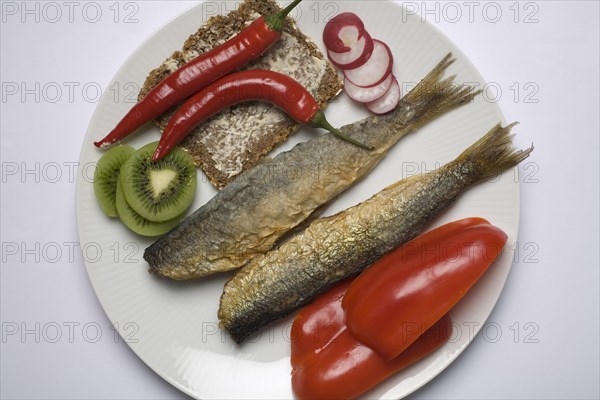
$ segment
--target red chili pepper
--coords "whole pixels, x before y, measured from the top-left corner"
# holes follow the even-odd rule
[[[292,386],[296,397],[300,399],[340,399],[357,397],[400,370],[426,356],[446,342],[452,331],[450,315],[445,316],[441,319],[400,355],[388,362],[372,350],[359,342],[349,333],[344,323],[344,314],[341,304],[344,293],[353,281],[349,280],[337,285],[308,306],[302,309],[295,319],[292,326],[292,344],[291,361],[293,369],[292,374]]]
[[[389,361],[400,354],[456,304],[476,282],[500,253],[507,239],[506,233],[486,222],[475,224],[458,221],[426,234],[388,254],[373,264],[358,277],[347,290],[342,303],[348,328],[352,335]]]
[[[154,161],[160,160],[188,134],[203,121],[227,107],[240,102],[251,100],[261,100],[269,102],[284,110],[289,116],[298,122],[326,129],[342,139],[360,147],[371,150],[372,148],[352,139],[330,125],[323,114],[319,109],[319,105],[309,92],[299,83],[290,77],[277,72],[266,70],[248,70],[227,75],[203,89],[186,101],[171,118],[163,133],[153,158]]]
[[[237,35],[223,44],[193,59],[167,77],[157,85],[139,102],[135,105],[106,137],[93,144],[97,147],[106,147],[124,138],[147,122],[155,118],[190,96],[228,73],[245,65],[250,61],[259,57],[275,43],[280,39],[286,15],[302,0],[294,0],[290,5],[273,15],[265,17],[261,16]]]

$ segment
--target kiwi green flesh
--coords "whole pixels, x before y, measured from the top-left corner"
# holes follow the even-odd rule
[[[157,146],[158,142],[154,142],[142,147],[131,156],[123,166],[121,170],[124,196],[127,202],[136,213],[149,221],[156,222],[162,222],[169,221],[184,213],[190,206],[195,195],[197,182],[196,169],[191,157],[183,149],[175,148],[165,157],[157,162],[152,161],[152,157]]]
[[[133,147],[129,146],[117,145],[108,150],[99,160],[94,171],[94,190],[98,203],[105,214],[110,217],[118,217],[116,206],[116,195],[119,172],[122,166],[135,151]]]
[[[123,191],[123,186],[120,178],[117,185],[116,200],[116,207],[119,216],[124,225],[131,230],[136,233],[143,236],[157,236],[165,234],[176,226],[180,222],[183,217],[183,214],[169,221],[159,223],[150,221],[142,217],[133,210],[126,201]]]

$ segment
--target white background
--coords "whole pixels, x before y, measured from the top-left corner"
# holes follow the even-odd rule
[[[519,144],[535,143],[529,180],[521,183],[521,224],[517,257],[502,296],[488,321],[490,325],[447,370],[411,397],[415,399],[506,399],[551,398],[590,399],[599,397],[599,108],[599,3],[595,1],[473,2],[418,2],[404,2],[439,28],[465,52],[486,79],[499,89],[499,104],[508,121],[519,120]],[[105,90],[113,74],[137,46],[156,29],[195,3],[175,1],[97,2],[103,14],[96,24],[85,20],[96,18],[87,2],[56,2],[63,15],[56,23],[56,9],[44,8],[44,2],[2,2],[1,40],[1,156],[2,166],[1,223],[2,260],[1,275],[1,399],[91,398],[96,399],[174,399],[187,398],[154,373],[116,336],[91,288],[78,247],[75,213],[75,175],[83,138],[96,103],[95,86]],[[54,340],[58,326],[63,334]],[[98,326],[103,330],[95,342]],[[23,6],[35,11],[24,14]],[[56,85],[63,93],[57,98]]]

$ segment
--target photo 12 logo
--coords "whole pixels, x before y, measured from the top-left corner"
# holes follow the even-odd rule
[[[483,2],[475,1],[454,2],[456,1],[414,2],[402,2],[403,8],[402,22],[406,23],[410,19],[420,15],[421,22],[433,22],[438,23],[442,22],[451,23],[469,23],[484,22],[493,24],[505,20],[515,23],[539,23],[538,14],[540,10],[540,5],[536,2],[502,1],[498,2],[494,1]]]
[[[70,264],[79,263],[82,257],[86,263],[96,263],[104,258],[114,263],[137,264],[141,262],[141,254],[143,250],[137,242],[130,241],[124,242],[113,242],[102,245],[96,242],[81,243],[77,242],[32,242],[2,241],[1,246],[1,257],[2,263],[6,265],[34,264],[54,264],[61,263]]]
[[[28,343],[74,343],[78,342],[93,343],[99,343],[103,338],[118,344],[121,340],[127,343],[139,343],[139,336],[140,326],[134,322],[127,322],[123,323],[115,322],[107,326],[95,321],[82,322],[66,321],[28,322],[4,321],[1,326],[2,328],[2,344],[13,342]]]
[[[93,81],[83,82],[61,82],[53,81],[49,82],[31,81],[28,82],[4,81],[1,84],[1,99],[2,103],[48,103],[52,104],[59,103],[68,103],[72,104],[80,101],[93,104],[98,103],[104,92],[107,93],[109,99],[116,103],[122,103],[135,104],[138,100],[138,96],[140,89],[140,85],[135,82],[113,82],[105,89],[98,83]]]
[[[50,24],[63,23],[90,23],[94,24],[104,20],[110,21],[114,23],[138,23],[139,19],[137,17],[140,10],[139,3],[130,1],[125,2],[113,1],[88,2],[68,1],[61,2],[47,1],[1,1],[1,19],[2,23],[46,23]]]

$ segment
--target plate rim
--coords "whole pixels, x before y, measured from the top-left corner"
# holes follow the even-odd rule
[[[511,261],[507,269],[506,276],[501,283],[499,293],[483,320],[473,331],[473,335],[467,343],[450,356],[445,364],[431,373],[428,377],[412,387],[401,398],[408,396],[426,385],[451,365],[475,339],[491,315],[502,295],[514,263]],[[160,25],[138,45],[122,63],[113,75],[108,85],[112,85],[116,80],[144,50],[148,44],[170,26],[202,6],[208,0],[200,0],[195,4],[190,6]],[[147,367],[171,385],[192,398],[203,399],[189,387],[185,385],[160,369],[158,365],[144,358],[137,347],[124,340],[128,347]],[[449,44],[454,57],[459,58],[473,71],[482,82],[486,82],[485,78],[463,51],[437,26],[428,21],[421,21]],[[75,196],[76,204],[76,219],[78,238],[81,242],[83,228],[81,223],[83,210],[82,203],[82,192],[85,178],[82,173],[78,173]],[[80,152],[79,163],[79,169],[83,164],[85,146],[91,146],[86,139],[95,123],[100,116],[102,110],[100,106],[108,96],[105,90],[96,106],[89,122]],[[521,191],[518,166],[513,168],[516,179],[514,191],[517,201],[514,205],[515,209],[514,225],[515,229],[515,241],[517,241],[520,227],[521,213]],[[95,296],[109,321],[114,322],[101,298],[98,285],[91,276],[89,263],[84,256],[83,261],[86,268],[86,272]],[[497,102],[495,106],[500,118],[500,122],[505,126],[506,122],[504,114]],[[406,9],[403,3],[391,1],[391,5],[400,9],[405,13]],[[509,250],[508,254],[512,260],[514,254],[514,250],[504,247]],[[121,338],[125,339],[120,325],[117,330]]]

